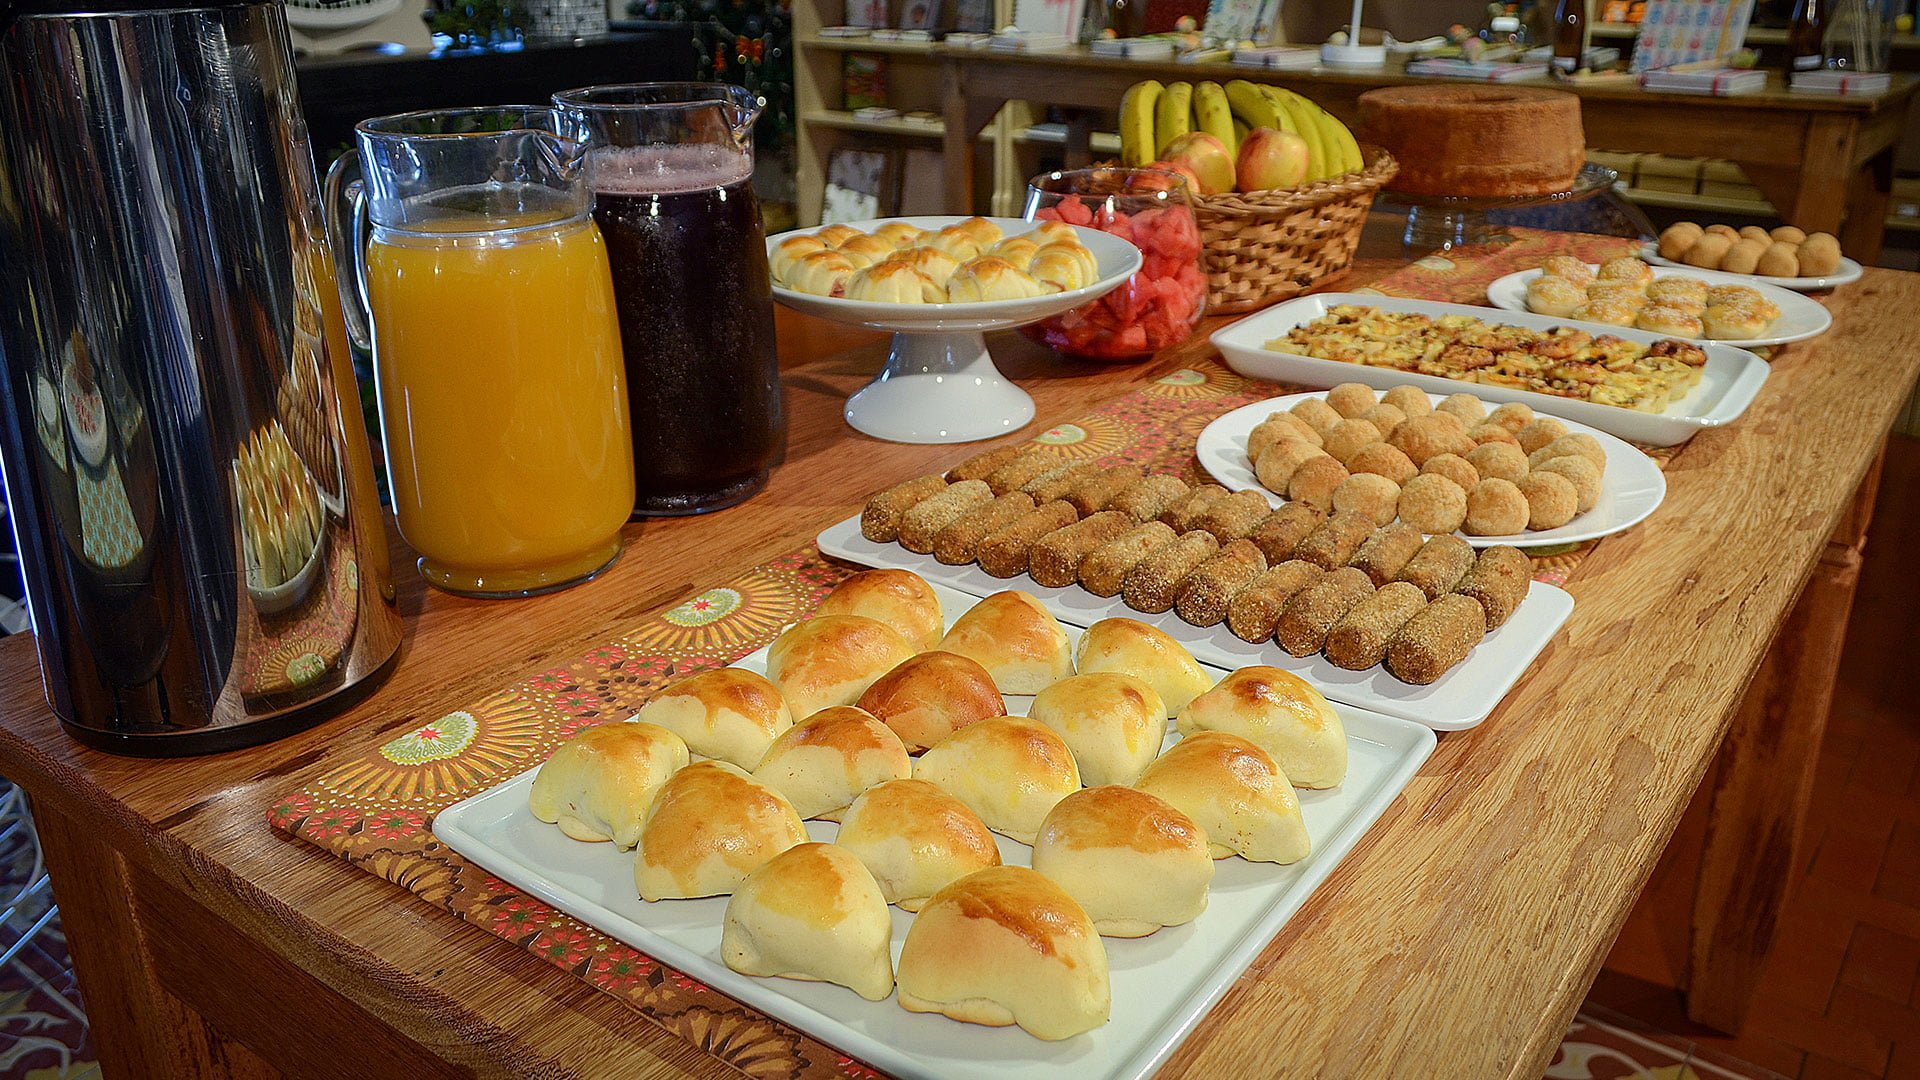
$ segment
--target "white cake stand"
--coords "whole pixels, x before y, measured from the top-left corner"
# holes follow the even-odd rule
[[[982,334],[1039,321],[1103,296],[1140,270],[1142,253],[1126,240],[1093,229],[1076,227],[1077,236],[1095,258],[1100,276],[1091,286],[1030,299],[973,303],[907,304],[854,301],[798,292],[776,285],[773,292],[780,302],[805,314],[894,333],[887,365],[876,379],[847,400],[843,416],[853,428],[876,438],[905,443],[956,443],[983,440],[1016,430],[1031,421],[1036,411],[1031,397],[997,371]],[[881,219],[847,224],[868,233],[891,220],[933,230],[967,219],[956,215]],[[1009,237],[1029,232],[1039,223],[1007,218],[990,218]],[[785,238],[817,231],[813,227],[768,237],[769,253]]]

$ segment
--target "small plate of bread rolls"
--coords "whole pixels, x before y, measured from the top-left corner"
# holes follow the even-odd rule
[[[1564,255],[1550,257],[1536,268],[1507,275],[1487,285],[1488,300],[1494,307],[1593,323],[1638,329],[1701,342],[1727,342],[1744,348],[1781,345],[1818,336],[1831,328],[1832,318],[1825,306],[1810,298],[1747,275],[1686,267],[1654,266],[1639,258],[1623,256],[1595,265]]]
[[[1463,392],[1445,396],[1402,385],[1382,392],[1354,382],[1333,389],[1284,396],[1247,405],[1216,418],[1199,435],[1195,453],[1202,467],[1230,491],[1260,491],[1275,508],[1298,503],[1328,511],[1365,513],[1381,527],[1400,521],[1427,535],[1456,535],[1474,547],[1539,547],[1581,542],[1622,531],[1647,518],[1665,498],[1666,478],[1652,459],[1623,440],[1583,424],[1537,413],[1522,403],[1493,404]]]
[[[1031,595],[1008,589],[982,598],[932,585],[905,570],[872,570],[845,580],[810,617],[730,667],[694,673],[664,687],[633,718],[580,731],[541,765],[440,813],[435,836],[488,871],[631,946],[888,1074],[907,1078],[989,1080],[1038,1075],[1135,1080],[1155,1071],[1403,789],[1436,744],[1432,733],[1413,723],[1331,703],[1302,679],[1272,668],[1210,669],[1145,624],[1117,618],[1083,629],[1058,622]]]
[[[1819,291],[1855,282],[1862,274],[1861,264],[1844,256],[1837,239],[1827,232],[1807,232],[1791,225],[1767,229],[1756,226],[1735,227],[1723,224],[1702,225],[1688,221],[1669,226],[1643,255],[1648,261],[1662,266],[1719,271],[1795,291]]]

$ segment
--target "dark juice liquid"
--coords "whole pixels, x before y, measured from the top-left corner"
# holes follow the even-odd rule
[[[783,447],[785,432],[775,344],[772,294],[759,207],[750,184],[751,166],[744,156],[717,157],[717,148],[691,146],[598,151],[591,166],[596,218],[609,256],[625,360],[632,426],[637,516],[695,514],[732,505],[759,491]]]

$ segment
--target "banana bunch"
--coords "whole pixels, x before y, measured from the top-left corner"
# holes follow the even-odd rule
[[[1287,89],[1234,79],[1223,85],[1209,81],[1195,83],[1146,80],[1130,86],[1122,97],[1119,121],[1123,162],[1130,166],[1145,165],[1162,158],[1170,143],[1193,132],[1203,132],[1219,140],[1231,158],[1250,134],[1262,128],[1293,133],[1307,143],[1309,159],[1305,182],[1332,178],[1363,168],[1358,144],[1349,128],[1308,99]]]

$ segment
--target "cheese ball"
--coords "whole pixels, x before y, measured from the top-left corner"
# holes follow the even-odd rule
[[[1525,499],[1528,509],[1527,528],[1533,530],[1554,529],[1566,524],[1577,514],[1577,491],[1569,479],[1555,473],[1542,471],[1523,478],[1516,485]]]
[[[1334,490],[1351,474],[1341,463],[1330,455],[1323,454],[1303,462],[1290,479],[1286,492],[1289,500],[1303,503],[1323,511],[1332,510]]]
[[[1784,225],[1771,230],[1769,235],[1773,241],[1797,245],[1804,242],[1809,237],[1802,229],[1789,225]]]
[[[1425,415],[1433,411],[1431,399],[1425,391],[1411,385],[1400,385],[1392,388],[1385,392],[1381,400],[1382,404],[1391,405],[1400,410],[1405,418],[1409,418]]]
[[[1513,432],[1501,425],[1489,422],[1476,425],[1467,432],[1467,436],[1477,446],[1493,442],[1509,444],[1518,447],[1518,441]]]
[[[1298,468],[1309,459],[1326,455],[1322,449],[1303,440],[1294,438],[1284,438],[1266,448],[1255,464],[1255,476],[1263,486],[1274,492],[1284,492]]]
[[[1294,405],[1288,412],[1304,421],[1310,426],[1323,435],[1342,419],[1342,415],[1333,409],[1325,400],[1318,398],[1308,398]]]
[[[1383,476],[1397,484],[1403,484],[1421,471],[1403,452],[1387,443],[1383,442],[1363,447],[1346,464],[1350,472],[1357,474],[1368,473]]]
[[[1466,393],[1455,393],[1447,397],[1435,407],[1436,411],[1454,415],[1462,421],[1463,429],[1469,430],[1486,420],[1485,406],[1478,398]]]
[[[1449,453],[1437,455],[1429,460],[1420,467],[1419,472],[1444,476],[1460,486],[1463,492],[1469,490],[1479,482],[1482,477],[1474,466],[1470,464],[1466,458],[1456,454]]]
[[[1334,510],[1362,514],[1381,526],[1391,523],[1397,515],[1397,507],[1401,492],[1400,486],[1389,478],[1374,473],[1356,473],[1350,475],[1337,486],[1333,494]]]
[[[1361,415],[1358,419],[1370,423],[1379,430],[1382,440],[1390,436],[1392,431],[1406,419],[1406,414],[1393,405],[1382,403],[1376,405]]]
[[[1379,403],[1375,393],[1371,387],[1358,383],[1345,383],[1332,388],[1326,396],[1326,403],[1343,417],[1350,418],[1358,417]]]
[[[1344,465],[1364,446],[1384,441],[1380,430],[1369,421],[1355,418],[1349,418],[1343,420],[1325,433],[1322,449]]]
[[[1723,234],[1709,232],[1698,239],[1686,251],[1680,260],[1686,264],[1705,269],[1717,269],[1732,246],[1733,240]]]
[[[1299,418],[1288,413],[1276,413],[1260,423],[1248,434],[1247,453],[1249,461],[1257,461],[1267,447],[1284,438],[1292,438],[1305,441],[1317,447],[1323,444],[1323,437],[1314,429]]]
[[[1682,258],[1686,251],[1703,233],[1702,227],[1692,222],[1681,222],[1669,227],[1660,234],[1658,245],[1658,253],[1664,258],[1677,261]]]
[[[1576,491],[1576,513],[1584,513],[1591,509],[1597,502],[1602,490],[1602,472],[1590,461],[1578,455],[1550,459],[1540,466],[1537,472],[1561,475],[1574,484]]]
[[[1563,436],[1529,456],[1529,467],[1536,467],[1547,460],[1572,455],[1583,457],[1604,472],[1606,461],[1605,450],[1593,436],[1580,433]]]
[[[1723,257],[1720,267],[1722,271],[1732,273],[1754,273],[1760,258],[1771,245],[1770,241],[1763,239],[1744,239],[1731,246]]]
[[[1529,474],[1531,467],[1527,456],[1517,444],[1488,443],[1478,447],[1466,457],[1466,463],[1482,478],[1495,478],[1517,483]]]
[[[1842,253],[1838,240],[1829,233],[1810,233],[1798,248],[1799,276],[1828,276],[1837,272]]]
[[[1562,279],[1582,288],[1592,283],[1595,278],[1595,272],[1589,264],[1573,256],[1565,255],[1557,255],[1548,258],[1541,263],[1542,276]]]
[[[1499,405],[1488,417],[1488,422],[1501,425],[1517,435],[1520,430],[1535,420],[1535,415],[1529,406],[1515,402]]]
[[[1755,272],[1760,275],[1779,277],[1797,277],[1801,273],[1798,245],[1776,241],[1763,253],[1756,265]]]
[[[1401,490],[1398,508],[1400,520],[1424,533],[1440,535],[1449,534],[1459,530],[1466,521],[1468,512],[1468,493],[1447,476],[1431,473],[1423,473],[1409,481]]]
[[[1426,416],[1410,418],[1397,427],[1389,442],[1404,453],[1416,465],[1423,465],[1430,458],[1440,454],[1453,452],[1464,437],[1464,430],[1458,427],[1458,420],[1453,416],[1436,412]]]
[[[1567,434],[1568,430],[1563,423],[1550,417],[1540,417],[1516,432],[1516,437],[1522,450],[1531,453]]]
[[[1514,482],[1500,479],[1484,479],[1467,494],[1467,510],[1463,527],[1468,534],[1477,536],[1506,535],[1523,532],[1527,528],[1530,512],[1527,501]]]

